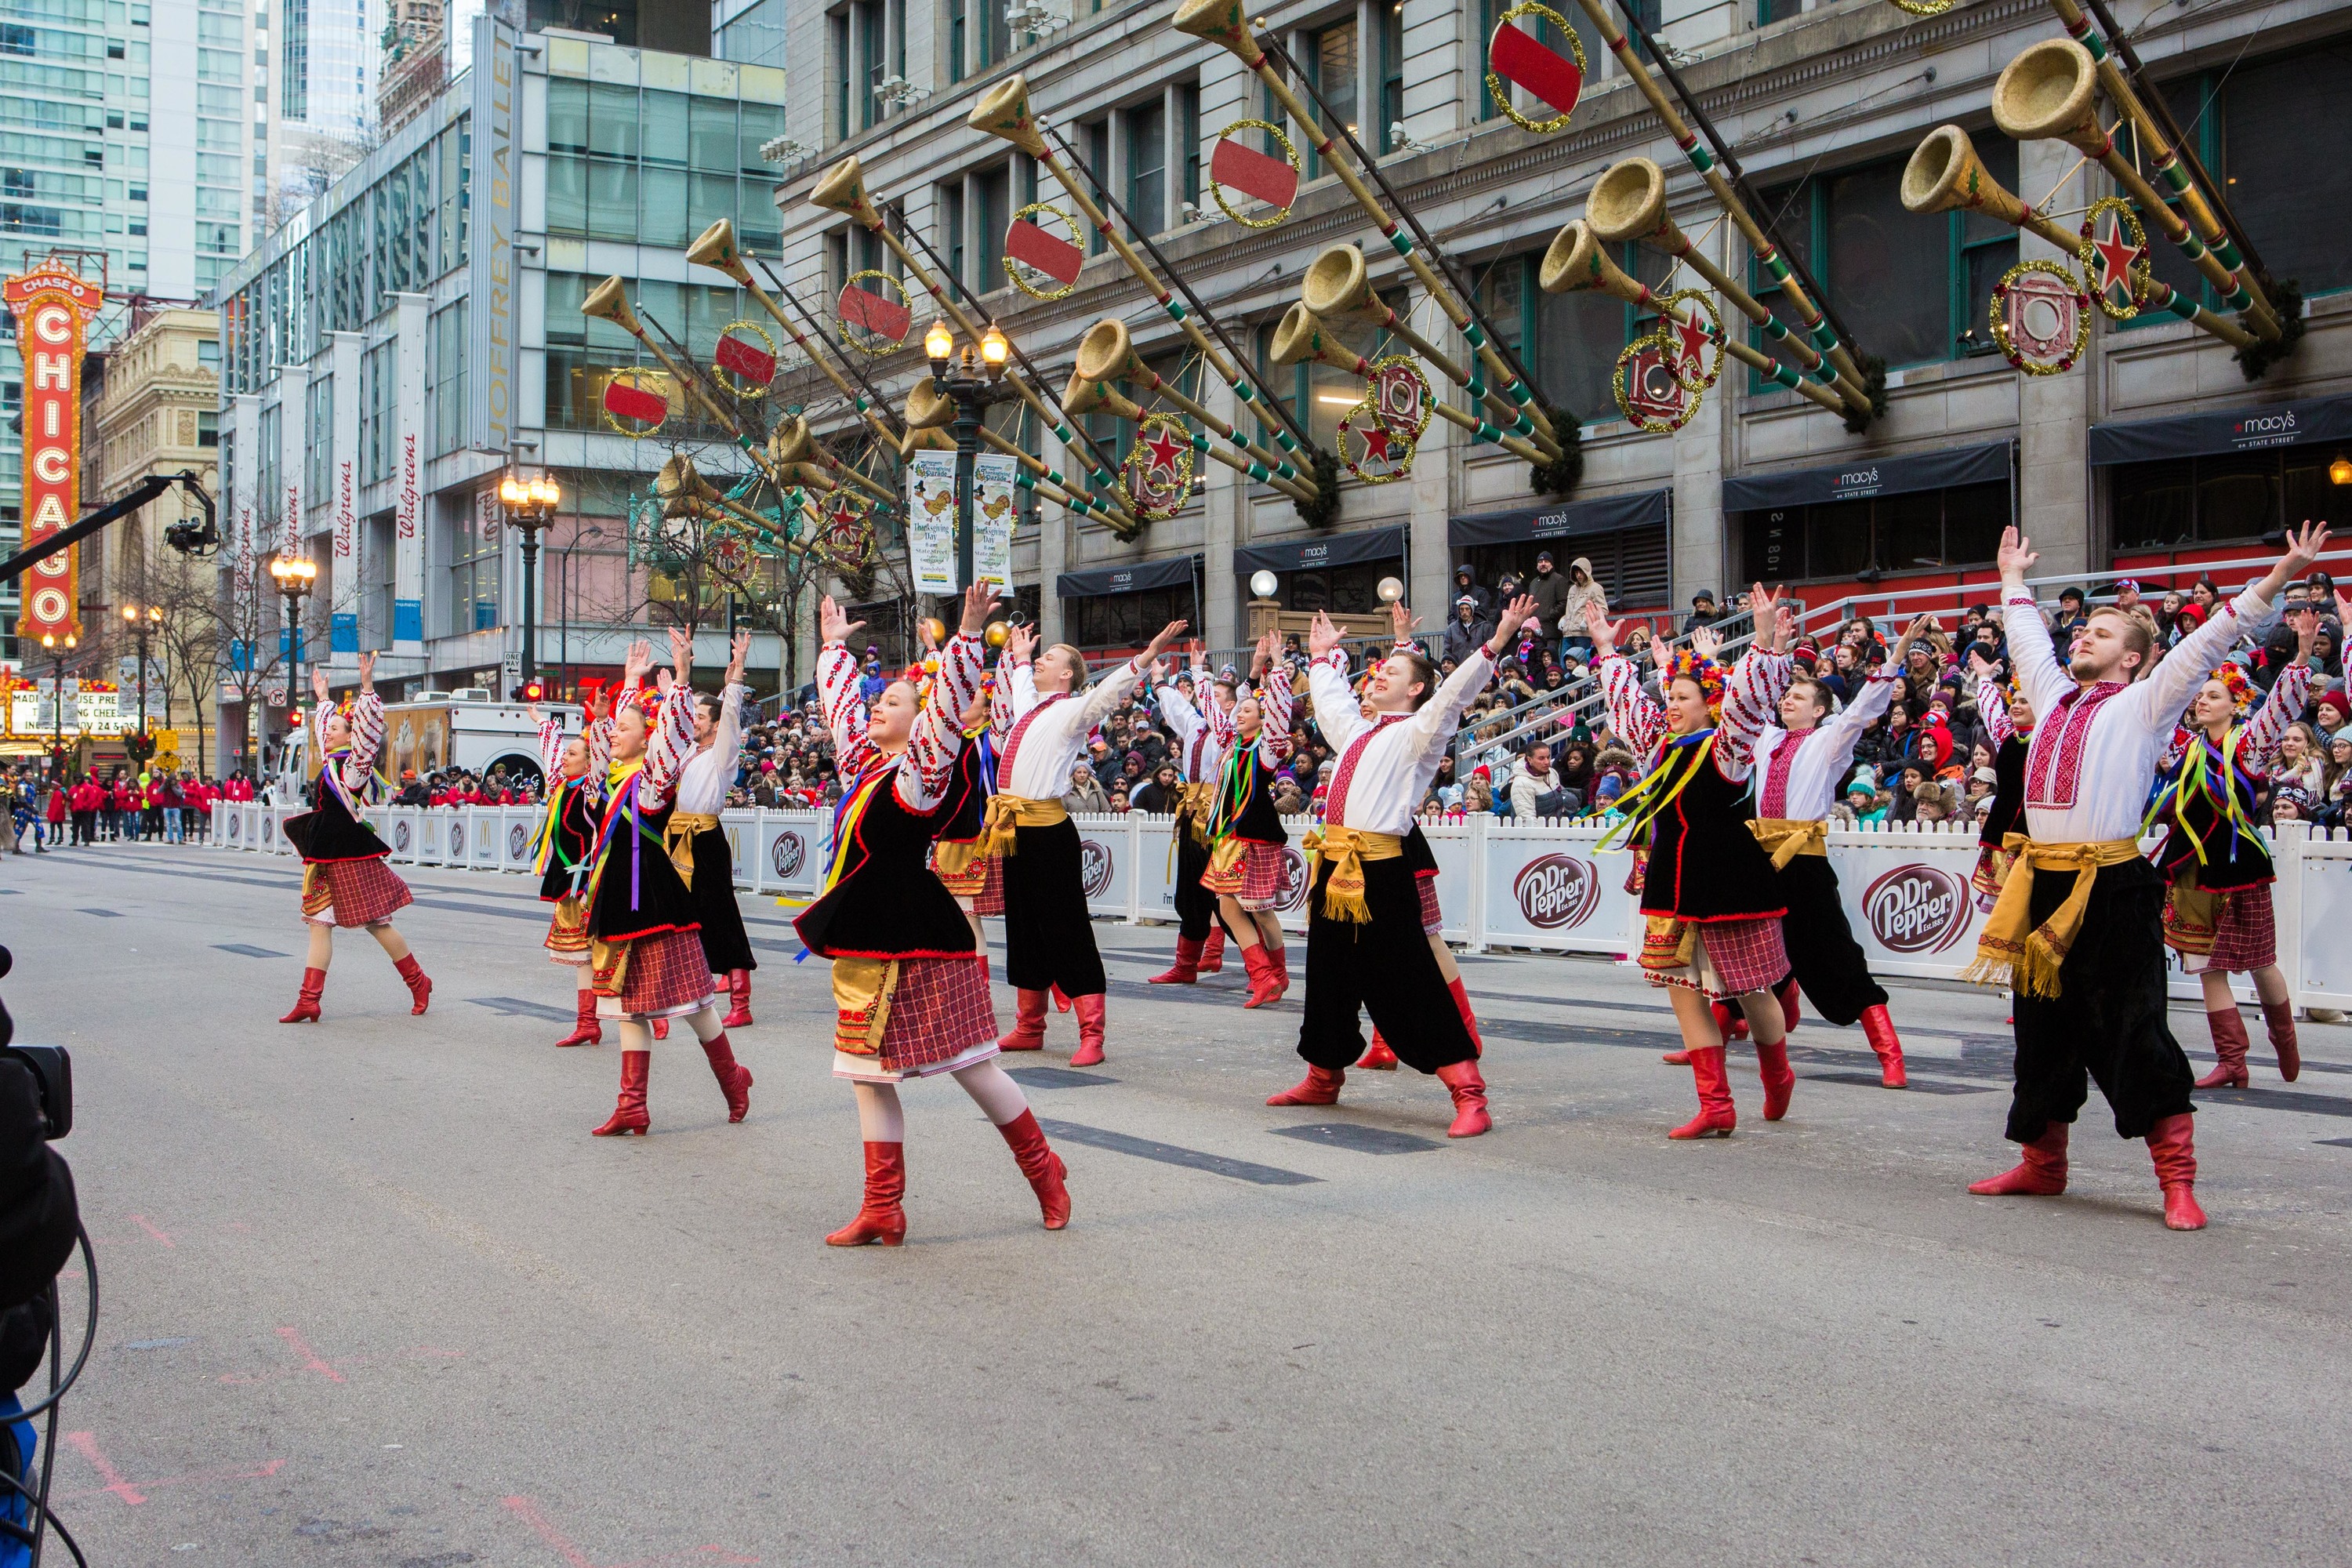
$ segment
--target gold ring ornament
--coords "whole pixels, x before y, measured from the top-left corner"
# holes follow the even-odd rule
[[[1260,230],[1275,226],[1286,220],[1295,202],[1302,167],[1297,149],[1281,127],[1262,119],[1243,119],[1227,125],[1220,133],[1210,161],[1210,192],[1225,216],[1244,227]],[[1227,198],[1223,188],[1227,184],[1274,209],[1270,216],[1255,218],[1244,217]],[[1265,132],[1283,149],[1280,160],[1235,140],[1235,132],[1254,129]]]
[[[1400,353],[1370,360],[1367,401],[1382,426],[1395,437],[1415,445],[1426,429],[1434,400],[1432,389],[1415,357]]]
[[[1635,339],[1620,353],[1612,374],[1612,390],[1621,413],[1641,431],[1668,435],[1682,428],[1696,413],[1704,395],[1684,383],[1674,363],[1678,350],[1671,335],[1661,330]]]
[[[2119,197],[2105,196],[2090,204],[2080,228],[2081,238],[2077,254],[2090,284],[2090,298],[2110,320],[2120,322],[2136,318],[2152,277],[2152,262],[2145,230],[2130,202]],[[2105,237],[2098,233],[2098,221],[2105,216],[2113,220]],[[2118,306],[2112,293],[2119,289],[2125,297]]]
[[[671,410],[669,395],[674,383],[666,371],[630,365],[615,371],[608,377],[600,401],[603,420],[612,430],[635,440],[660,431]]]
[[[1990,331],[2004,356],[2012,366],[2032,375],[2054,375],[2073,369],[2088,343],[2091,297],[2073,272],[2061,263],[2037,258],[2020,262],[2009,269],[1992,290],[1989,312]]]
[[[713,379],[737,398],[748,401],[765,397],[778,372],[780,362],[778,346],[771,334],[759,323],[745,318],[731,321],[722,331],[714,351]],[[759,339],[758,347],[734,335],[740,330]],[[742,377],[741,384],[730,379],[730,375]]]
[[[1660,301],[1664,317],[1657,331],[1669,340],[1675,353],[1668,364],[1679,383],[1695,395],[1712,387],[1717,382],[1725,363],[1727,336],[1720,312],[1707,291],[1688,288],[1667,295]],[[1677,307],[1690,307],[1694,313],[1688,321],[1675,319]]]
[[[1949,10],[1957,4],[1958,0],[1891,0],[1898,8],[1913,16],[1924,17],[1941,15]]]
[[[818,553],[844,571],[856,572],[866,563],[873,545],[873,528],[865,511],[845,488],[831,496],[824,510],[824,521],[814,542]]]
[[[1523,129],[1538,134],[1551,134],[1569,126],[1590,67],[1578,34],[1563,16],[1546,5],[1525,0],[1504,12],[1489,38],[1486,89],[1500,111]],[[1533,16],[1554,26],[1566,40],[1572,59],[1546,46],[1532,34],[1510,25],[1522,16]],[[1559,112],[1540,121],[1519,112],[1512,101],[1511,86],[1518,86]]]
[[[1068,297],[1076,288],[1085,260],[1085,233],[1076,220],[1062,207],[1048,202],[1034,202],[1018,208],[1008,226],[1001,263],[1012,285],[1038,300],[1051,302]],[[1045,216],[1056,219],[1071,237],[1066,242],[1050,233],[1032,218]],[[1049,289],[1031,283],[1032,276],[1049,279],[1060,287]]]
[[[885,357],[903,345],[912,324],[912,313],[901,283],[878,268],[856,271],[845,283],[836,300],[839,336],[846,345],[869,357]],[[867,279],[887,287],[890,293],[861,287]]]
[[[1146,521],[1161,521],[1174,515],[1191,498],[1194,466],[1192,429],[1180,416],[1164,411],[1147,413],[1139,423],[1137,438],[1127,454],[1120,476],[1121,488],[1136,514]]]
[[[1340,460],[1351,474],[1367,484],[1383,484],[1409,478],[1417,447],[1416,438],[1392,428],[1369,395],[1342,416],[1337,432],[1336,444]],[[1350,446],[1351,438],[1361,449]]]

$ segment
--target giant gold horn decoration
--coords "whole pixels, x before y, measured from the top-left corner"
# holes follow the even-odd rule
[[[928,376],[919,376],[908,392],[905,410],[905,420],[909,428],[942,428],[952,423],[956,411],[953,400],[937,390],[935,383]]]
[[[786,332],[803,354],[824,373],[840,393],[864,416],[877,437],[894,444],[898,437],[872,401],[852,387],[826,354],[819,351],[754,278],[746,258],[738,247],[731,220],[720,218],[709,226],[688,248],[687,260],[718,269],[742,286]]]
[[[772,430],[769,449],[772,458],[782,465],[814,465],[828,479],[826,489],[838,482],[852,483],[880,500],[891,502],[898,499],[890,488],[842,461],[815,440],[804,415],[791,415]]]
[[[619,276],[612,276],[595,287],[585,298],[581,308],[584,315],[612,321],[633,336],[642,339],[645,335],[644,330],[625,297],[625,285]]]
[[[2003,132],[2018,140],[2059,139],[2079,149],[2110,174],[2142,211],[2223,296],[2227,308],[2240,312],[2261,338],[2275,341],[2282,332],[2277,320],[2241,276],[2208,247],[2117,149],[2097,115],[2098,71],[2088,51],[2071,39],[2052,39],[2031,46],[2015,57],[1995,82],[1992,107],[1995,121]]]
[[[1145,261],[1047,143],[1030,111],[1026,79],[1016,73],[987,92],[968,116],[969,127],[1012,142],[1051,171],[1082,213],[1215,372],[1234,391],[1280,449],[1280,455],[1252,445],[1248,449],[1295,496],[1303,491],[1310,500],[1318,491],[1313,478],[1288,460],[1303,449],[1282,408],[1269,402]]]
[[[698,405],[717,426],[729,432],[754,463],[765,466],[761,453],[745,436],[737,421],[705,389],[699,379],[680,364],[648,334],[626,299],[623,279],[613,275],[591,290],[581,305],[583,315],[613,321],[642,343],[689,397]],[[778,480],[774,469],[767,469],[769,479]]]
[[[1300,501],[1312,500],[1315,491],[1297,481],[1282,476],[1260,460],[1260,455],[1226,423],[1150,369],[1135,351],[1127,326],[1114,317],[1097,321],[1081,339],[1076,353],[1075,375],[1095,384],[1120,379],[1138,382],[1241,449],[1208,447],[1209,455],[1255,482],[1270,484]]]
[[[1373,364],[1340,340],[1328,325],[1300,301],[1290,304],[1276,327],[1268,346],[1268,357],[1276,363],[1289,365],[1309,361],[1323,363],[1370,381],[1378,371]],[[1443,400],[1433,402],[1433,413],[1469,433],[1475,439],[1496,445],[1533,465],[1549,461],[1542,451],[1521,437],[1496,428],[1482,417]]]
[[[666,461],[653,481],[656,495],[663,500],[665,516],[700,516],[714,512],[730,513],[767,533],[772,528],[769,519],[730,499],[701,477],[690,458],[678,452]]]
[[[806,198],[814,205],[851,216],[871,230],[884,227],[882,217],[866,193],[859,160],[853,154],[844,158],[823,176]]]
[[[1562,226],[1548,248],[1538,269],[1539,285],[1548,293],[1596,289],[1647,310],[1658,310],[1665,321],[1677,327],[1698,324],[1617,266],[1585,219],[1577,219]],[[1771,382],[1799,393],[1825,409],[1843,415],[1847,405],[1835,390],[1801,375],[1796,370],[1731,335],[1721,341],[1720,348]]]
[[[1666,179],[1661,167],[1645,157],[1628,158],[1604,171],[1586,200],[1585,220],[1597,240],[1612,245],[1637,241],[1686,264],[1784,350],[1813,381],[1834,385],[1849,405],[1868,395],[1860,383],[1845,381],[1832,363],[1688,239],[1666,210]]]

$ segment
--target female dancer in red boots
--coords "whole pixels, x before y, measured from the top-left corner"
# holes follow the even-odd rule
[[[2250,722],[2241,722],[2256,692],[2235,664],[2225,664],[2200,688],[2189,712],[2195,731],[2176,736],[2176,755],[2168,758],[2149,821],[2169,829],[2156,861],[2170,884],[2163,919],[2165,942],[2181,956],[2184,970],[2199,975],[2218,1063],[2195,1088],[2247,1087],[2248,1035],[2229,982],[2232,973],[2251,973],[2283,1079],[2292,1082],[2299,1076],[2300,1061],[2292,1000],[2277,961],[2270,854],[2255,825],[2256,791],[2276,764],[2280,742],[2303,709],[2313,672],[2307,661],[2317,632],[2317,614],[2306,608],[2294,613],[2299,649]]]
[[[1996,667],[1971,652],[1969,668],[1977,682],[1978,710],[1988,736],[1996,749],[1994,796],[1980,823],[1979,853],[1970,883],[1989,909],[1999,894],[2011,858],[2004,844],[2009,833],[2023,831],[2025,795],[2025,768],[2035,719],[2030,703],[2014,686],[2000,679]]]
[[[715,989],[723,984],[731,1005],[721,1024],[728,1028],[751,1026],[750,974],[757,966],[736,897],[732,849],[719,818],[738,768],[742,730],[740,710],[747,689],[741,680],[751,636],[747,628],[734,637],[721,696],[698,695],[692,714],[697,749],[681,769],[667,837],[672,841],[690,837],[692,874],[689,883],[699,927],[698,935]],[[690,671],[683,668],[676,672],[678,684],[690,684]]]
[[[835,813],[835,851],[823,892],[794,923],[809,952],[831,961],[836,1009],[835,1073],[854,1084],[865,1151],[866,1196],[856,1218],[826,1238],[830,1246],[898,1245],[904,1240],[904,1119],[896,1086],[909,1079],[950,1073],[999,1129],[1038,1198],[1046,1229],[1066,1226],[1071,1213],[1062,1162],[1050,1148],[1018,1085],[1002,1069],[984,963],[961,910],[924,862],[940,822],[964,738],[959,718],[980,689],[990,590],[976,584],[964,595],[961,631],[941,652],[928,698],[911,679],[893,680],[866,714],[857,700],[858,666],[845,643],[863,623],[849,623],[830,597],[822,600],[819,685],[846,791]]]
[[[1769,1121],[1784,1116],[1795,1079],[1787,1061],[1781,1008],[1772,990],[1790,971],[1779,924],[1785,909],[1769,857],[1748,828],[1746,797],[1755,740],[1773,714],[1789,666],[1768,649],[1752,648],[1727,675],[1705,653],[1677,652],[1666,668],[1664,707],[1645,696],[1633,661],[1616,653],[1617,627],[1592,605],[1586,618],[1613,730],[1653,761],[1649,773],[1621,802],[1626,816],[1602,842],[1650,835],[1642,900],[1646,926],[1638,960],[1652,984],[1668,989],[1693,1069],[1700,1107],[1698,1116],[1668,1134],[1675,1140],[1729,1135],[1737,1126],[1721,1034],[1709,1002],[1731,1001],[1746,1016],[1758,1049]],[[1758,584],[1750,593],[1756,625],[1781,636],[1775,599]]]
[[[1200,643],[1193,643],[1192,658],[1192,697],[1188,698],[1160,665],[1153,667],[1150,684],[1163,722],[1176,744],[1173,755],[1182,780],[1181,797],[1174,814],[1175,859],[1173,906],[1180,921],[1176,959],[1170,970],[1150,978],[1150,984],[1193,984],[1200,973],[1221,972],[1229,911],[1222,907],[1221,896],[1204,886],[1212,852],[1212,819],[1234,742],[1237,691],[1231,679],[1212,679]],[[1238,934],[1249,925],[1245,921],[1233,927]]]
[[[1083,656],[1070,645],[1056,645],[1031,660],[1035,634],[1017,627],[1009,635],[1002,685],[1010,690],[1015,720],[998,758],[999,792],[990,800],[982,851],[1003,861],[1008,978],[1017,991],[1016,1026],[999,1044],[1005,1050],[1042,1049],[1048,993],[1057,987],[1077,1014],[1080,1041],[1070,1065],[1083,1067],[1105,1060],[1107,981],[1087,909],[1079,836],[1060,799],[1089,732],[1135,688],[1138,679],[1185,628],[1181,620],[1164,626],[1141,655],[1114,668],[1088,689]]]
[[[591,978],[591,960],[585,889],[593,863],[601,815],[599,793],[590,776],[590,761],[585,735],[563,736],[562,721],[533,705],[527,710],[539,730],[547,795],[534,864],[541,878],[541,900],[554,906],[544,944],[552,961],[572,969],[576,976],[576,1016],[574,1031],[556,1043],[560,1047],[598,1045],[603,1039]],[[593,705],[583,711],[583,722],[594,723]]]
[[[326,671],[313,669],[314,713],[309,748],[320,763],[314,809],[288,819],[285,831],[306,862],[300,906],[310,931],[305,972],[296,1004],[280,1023],[319,1021],[324,981],[331,961],[333,931],[338,926],[364,928],[392,959],[412,995],[412,1016],[425,1013],[433,985],[392,923],[392,915],[413,901],[409,888],[385,863],[390,850],[362,817],[377,782],[373,766],[384,735],[383,706],[373,689],[373,653],[359,655],[360,690],[347,704],[331,704]]]
[[[1200,885],[1216,899],[1221,920],[1237,934],[1251,987],[1244,1007],[1255,1008],[1280,999],[1290,983],[1279,916],[1287,836],[1274,804],[1271,779],[1291,752],[1290,721],[1294,697],[1289,664],[1280,658],[1280,635],[1270,630],[1256,647],[1252,668],[1253,694],[1237,701],[1233,717],[1234,741],[1219,779],[1209,825],[1210,854]]]
[[[1524,595],[1508,605],[1491,640],[1466,658],[1441,686],[1430,659],[1417,648],[1392,653],[1374,668],[1363,699],[1375,717],[1368,721],[1349,685],[1339,629],[1319,613],[1310,633],[1309,691],[1318,725],[1341,753],[1325,806],[1325,823],[1307,840],[1317,869],[1310,895],[1306,998],[1297,1051],[1309,1066],[1305,1081],[1268,1100],[1271,1105],[1335,1104],[1348,1068],[1367,1049],[1357,1016],[1365,1010],[1403,1064],[1438,1077],[1449,1089],[1456,1113],[1448,1136],[1475,1137],[1492,1128],[1476,1043],[1444,980],[1425,933],[1418,881],[1404,849],[1419,805],[1470,701],[1493,677],[1495,659],[1535,611],[1535,599]]]
[[[700,1042],[728,1105],[730,1123],[747,1115],[752,1075],[735,1060],[718,1012],[698,935],[694,900],[666,847],[677,778],[692,751],[692,690],[664,670],[658,694],[641,689],[652,658],[649,645],[640,640],[630,647],[614,714],[591,729],[591,763],[606,757],[604,808],[589,893],[593,978],[600,1017],[616,1019],[622,1047],[622,1082],[615,1110],[594,1135],[644,1134],[649,1128],[646,1097],[654,1021],[685,1016]],[[674,670],[690,670],[690,645],[684,633],[670,632]]]

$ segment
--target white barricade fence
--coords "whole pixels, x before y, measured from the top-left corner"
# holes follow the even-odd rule
[[[1827,845],[1850,926],[1875,974],[1952,979],[1975,960],[1977,939],[1991,904],[1970,885],[1980,846],[1975,829],[1949,826],[1890,823],[1832,829]]]
[[[756,809],[736,808],[720,813],[722,829],[726,835],[730,849],[731,879],[738,889],[747,889],[754,886],[753,867],[759,843],[758,818],[761,814]]]
[[[1090,914],[1132,921],[1138,915],[1134,900],[1138,883],[1137,825],[1143,819],[1131,814],[1125,816],[1087,814],[1070,817],[1080,837],[1080,869],[1085,894]]]
[[[812,900],[821,887],[831,851],[832,814],[824,811],[765,810],[758,813],[753,831],[758,858],[753,886],[761,892],[801,900]]]
[[[1497,824],[1482,815],[1464,824],[1423,827],[1441,865],[1440,900],[1449,940],[1458,923],[1474,949],[1494,945],[1624,956],[1628,934],[1639,917],[1637,897],[1625,889],[1634,858],[1622,847],[1600,852],[1602,823],[1553,826]],[[1450,853],[1465,863],[1458,883],[1443,875]]]
[[[389,811],[390,829],[386,841],[392,851],[390,859],[396,864],[414,864],[417,857],[419,808],[409,806],[393,806]]]
[[[1139,921],[1173,924],[1179,920],[1174,907],[1176,833],[1174,817],[1151,816],[1134,818],[1132,836],[1135,857],[1134,917]]]
[[[500,808],[504,820],[499,837],[499,870],[511,873],[527,873],[532,869],[536,859],[536,837],[544,814],[541,806],[511,806]]]
[[[469,823],[467,835],[469,865],[478,870],[498,870],[502,865],[502,840],[504,837],[504,809],[494,806],[473,806],[466,809]]]

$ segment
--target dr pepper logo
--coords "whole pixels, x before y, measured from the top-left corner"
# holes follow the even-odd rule
[[[772,845],[772,864],[779,878],[790,879],[799,872],[805,859],[805,843],[799,833],[788,830],[780,834]]]
[[[1871,883],[1864,897],[1864,914],[1879,942],[1892,952],[1903,954],[1937,953],[1955,945],[1969,925],[1967,889],[1953,877],[1931,866],[1915,863],[1897,867]]]
[[[1085,894],[1089,900],[1102,897],[1108,890],[1113,876],[1113,856],[1108,847],[1097,841],[1085,838],[1081,846],[1082,878]]]
[[[1590,917],[1598,904],[1601,886],[1595,868],[1586,861],[1564,855],[1546,855],[1524,866],[1514,880],[1513,889],[1520,911],[1531,925],[1543,931],[1575,927]]]
[[[1306,859],[1297,850],[1285,845],[1280,851],[1281,858],[1280,879],[1276,896],[1277,910],[1293,912],[1303,907],[1309,887]]]

